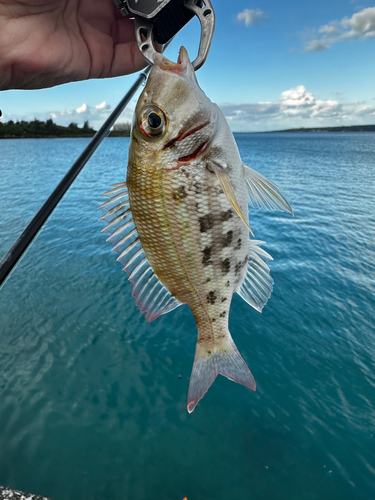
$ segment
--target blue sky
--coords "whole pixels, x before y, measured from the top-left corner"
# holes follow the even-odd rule
[[[358,0],[316,0],[312,2],[268,0],[238,0],[234,1],[212,0],[217,19],[216,29],[212,47],[207,62],[197,73],[199,84],[211,100],[220,105],[233,131],[253,131],[274,130],[293,127],[327,126],[375,123],[375,3]],[[56,123],[66,125],[73,121],[81,125],[87,118],[96,129],[101,125],[135,80],[135,74],[118,78],[80,82],[58,86],[50,89],[29,91],[24,90],[4,91],[0,94],[0,107],[3,112],[3,120],[14,119],[53,118]],[[185,45],[192,59],[196,56],[200,33],[199,21],[195,19],[179,33],[166,53],[167,57],[176,61],[180,45]],[[119,121],[130,121],[135,104],[134,100]]]

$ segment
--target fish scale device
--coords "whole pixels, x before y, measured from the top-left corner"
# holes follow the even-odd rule
[[[156,52],[154,42],[162,45],[168,42],[196,15],[200,21],[201,27],[201,35],[199,49],[197,58],[192,63],[195,70],[199,69],[206,61],[213,37],[215,26],[215,14],[210,0],[118,0],[114,0],[123,15],[133,15],[135,19],[135,29],[138,45],[144,57],[150,64],[154,64],[154,60]]]

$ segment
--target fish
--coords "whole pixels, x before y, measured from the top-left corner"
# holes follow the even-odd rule
[[[108,223],[102,231],[110,233],[109,239],[132,284],[132,294],[141,312],[149,322],[183,304],[188,304],[196,322],[198,333],[192,372],[189,385],[187,410],[191,413],[219,374],[254,391],[257,387],[253,375],[236,347],[228,328],[228,319],[233,293],[237,293],[251,306],[261,313],[272,292],[273,282],[267,262],[273,258],[261,247],[265,242],[254,239],[249,223],[249,207],[292,212],[290,205],[274,183],[261,174],[243,164],[233,135],[223,114],[217,105],[212,103],[200,87],[186,49],[181,47],[177,62],[172,62],[161,54],[157,54],[147,82],[136,104],[130,141],[126,182],[115,183],[103,196],[111,198],[99,207],[108,211],[100,218]]]

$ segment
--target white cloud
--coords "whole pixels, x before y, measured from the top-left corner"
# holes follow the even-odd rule
[[[340,21],[335,20],[327,24],[322,26],[318,29],[306,31],[301,34],[305,42],[305,50],[310,52],[317,51],[321,51],[326,49],[338,42],[347,40],[364,39],[375,39],[375,6],[369,8],[365,8],[359,12],[355,13],[351,18],[344,18]]]
[[[312,52],[313,51],[322,51],[327,49],[330,45],[329,43],[321,41],[315,40],[313,40],[313,41],[307,44],[306,47],[306,51]]]
[[[359,107],[355,112],[356,115],[359,116],[375,116],[375,107],[366,105]]]
[[[298,86],[298,87],[282,92],[281,97],[282,102],[282,106],[287,109],[291,109],[295,108],[296,109],[309,106],[313,104],[315,100],[314,96],[309,92],[308,93],[303,85]]]
[[[86,103],[83,103],[82,106],[81,106],[76,109],[76,113],[80,114],[82,113],[86,113],[88,111],[88,107]]]
[[[312,118],[319,117],[330,117],[330,118],[338,116],[342,109],[342,105],[338,101],[328,100],[325,101],[317,100],[311,109],[312,113],[311,116]]]
[[[84,103],[80,106],[74,109],[55,110],[46,112],[40,112],[30,113],[26,115],[17,115],[13,114],[9,115],[4,115],[4,120],[24,120],[29,121],[35,118],[45,121],[51,117],[55,123],[66,126],[75,121],[79,125],[83,125],[85,121],[89,121],[91,126],[98,129],[110,114],[111,106],[105,102],[99,104],[94,106]],[[130,121],[130,116],[127,120]]]
[[[266,17],[264,12],[259,9],[254,10],[250,9],[245,9],[237,15],[237,20],[245,23],[246,27],[251,26],[249,25],[256,24],[262,22],[265,18]]]
[[[338,27],[332,24],[330,25],[326,25],[322,26],[319,30],[320,33],[323,33],[331,35],[339,33],[338,32]]]
[[[375,112],[375,107],[362,102],[348,102],[344,105],[337,100],[327,99],[319,99],[302,85],[281,92],[280,99],[274,102],[242,103],[231,104],[227,103],[219,105],[234,131],[255,131],[305,127],[333,126],[353,124],[370,124],[374,122]]]
[[[359,12],[355,14],[349,19],[346,18],[341,21],[342,26],[346,29],[350,30],[343,35],[347,38],[375,38],[375,6],[370,8],[366,8]]]
[[[75,122],[81,127],[85,121],[89,121],[90,126],[97,130],[101,127],[110,114],[112,109],[110,104],[105,101],[95,105],[92,105],[85,103],[73,109],[64,109],[41,112],[40,111],[24,114],[7,113],[3,107],[3,113],[2,122],[10,120],[19,121],[23,120],[30,121],[36,119],[44,121],[51,118],[59,125],[68,126],[70,123]],[[118,122],[132,122],[135,107],[137,100],[135,96],[118,119]]]
[[[109,110],[110,108],[110,107],[104,100],[103,102],[95,106],[95,109],[100,110]]]

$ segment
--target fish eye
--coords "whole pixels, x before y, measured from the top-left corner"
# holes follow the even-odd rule
[[[139,121],[139,125],[140,129],[145,136],[153,138],[161,136],[166,130],[167,120],[165,114],[162,109],[154,105],[146,107],[142,113],[141,117]]]
[[[151,112],[148,116],[148,125],[152,128],[156,129],[159,128],[162,122],[162,120],[160,116],[154,112]]]

